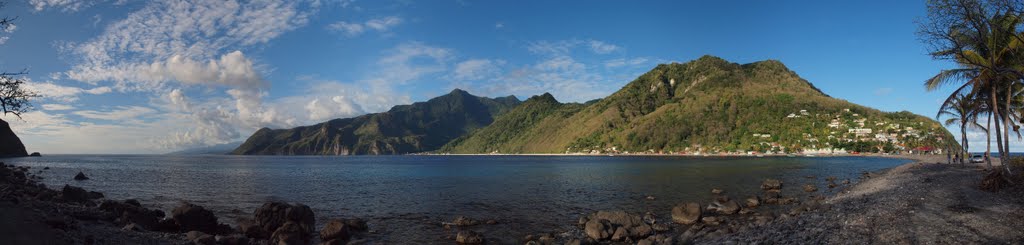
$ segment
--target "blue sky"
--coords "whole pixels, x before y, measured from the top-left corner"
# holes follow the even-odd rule
[[[260,127],[290,127],[387,110],[390,106],[424,100],[458,88],[483,96],[517,95],[521,99],[548,91],[561,101],[584,101],[606,96],[659,63],[685,62],[709,53],[740,64],[776,58],[829,95],[887,111],[907,110],[932,117],[947,91],[925,92],[921,82],[950,64],[932,60],[915,34],[916,21],[924,16],[924,1],[474,1],[470,0],[408,1],[309,0],[303,1],[138,1],[27,0],[10,2],[0,14],[18,17],[17,28],[2,33],[0,68],[11,70],[29,69],[30,87],[45,95],[35,102],[36,110],[19,119],[6,116],[31,151],[50,153],[160,153],[190,147],[240,141]]]

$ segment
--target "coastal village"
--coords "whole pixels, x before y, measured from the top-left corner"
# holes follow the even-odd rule
[[[944,154],[950,142],[944,141],[943,129],[940,125],[919,120],[913,120],[913,115],[899,115],[903,112],[891,113],[884,117],[869,117],[845,107],[842,111],[824,112],[817,112],[804,109],[785,115],[782,123],[796,126],[790,128],[803,128],[802,133],[765,131],[749,133],[745,138],[747,149],[726,149],[695,144],[680,150],[661,150],[649,149],[642,152],[622,150],[620,146],[596,147],[577,149],[571,147],[567,148],[565,154],[614,155],[712,155],[749,156],[784,155],[790,156],[799,155],[808,156],[829,155],[872,154]]]

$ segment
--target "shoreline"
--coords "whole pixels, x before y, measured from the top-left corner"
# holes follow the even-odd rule
[[[819,176],[784,184],[793,186],[810,183],[815,189],[835,185],[838,192],[827,195],[817,190],[780,195],[767,188],[762,196],[732,199],[720,194],[711,201],[697,201],[702,214],[693,224],[681,224],[676,219],[676,210],[653,210],[657,215],[617,210],[597,210],[588,214],[582,214],[580,223],[567,224],[571,229],[526,235],[520,240],[490,240],[489,244],[546,244],[550,243],[583,244],[625,244],[728,243],[806,241],[841,243],[848,241],[873,242],[906,242],[906,235],[885,233],[881,239],[874,232],[892,228],[885,218],[903,213],[915,213],[905,207],[926,206],[948,199],[963,203],[959,198],[935,198],[933,194],[915,195],[898,191],[913,187],[916,191],[963,192],[970,192],[968,196],[987,196],[979,191],[969,191],[978,184],[970,181],[947,186],[947,179],[980,180],[981,174],[976,165],[964,168],[957,164],[934,164],[946,160],[944,155],[854,155],[858,156],[908,159],[912,162],[862,175],[862,180],[849,185],[831,177]],[[145,213],[156,212],[143,208],[131,208],[131,201],[117,201],[91,197],[80,197],[71,201],[77,189],[51,190],[38,183],[30,168],[7,165],[0,168],[0,195],[0,217],[4,218],[0,225],[14,244],[62,243],[75,244],[119,244],[123,243],[150,244],[190,244],[204,239],[227,245],[226,239],[246,239],[246,243],[229,244],[264,244],[270,242],[270,234],[250,235],[243,222],[227,225],[213,223],[219,230],[207,230],[207,236],[188,236],[185,229],[163,229],[161,223],[176,222],[178,208],[159,218],[145,218],[158,223],[148,224],[134,216],[119,213],[125,208]],[[466,236],[483,240],[487,234],[475,233],[491,223],[461,217],[437,226],[451,236],[443,239],[452,242]],[[989,217],[1018,217],[1010,211],[1024,210],[1019,201],[1013,202],[990,198],[997,193],[989,195],[988,203],[942,204],[938,207],[953,206],[979,213],[992,206],[1005,206]],[[966,243],[1007,242],[1024,243],[1024,235],[1008,237],[975,232],[963,236],[971,239],[957,240]],[[1004,225],[985,223],[979,225],[988,229],[1018,234],[1008,230],[1024,228],[1023,221]],[[607,220],[609,225],[601,225],[601,230],[608,237],[594,236],[588,220]],[[910,241],[946,241],[938,234],[915,234]],[[905,220],[897,226],[914,227],[938,222],[931,220]],[[345,230],[352,241],[373,243],[359,239],[366,230]],[[935,216],[949,216],[959,214],[947,208],[932,209]],[[314,238],[307,238],[311,242],[323,240],[315,238],[318,228],[315,223],[306,229]],[[922,188],[921,183],[944,184],[931,188]],[[625,235],[613,236],[620,231],[616,227],[627,227]],[[873,216],[866,222],[858,216]],[[26,224],[15,223],[11,220],[25,220]],[[104,206],[120,207],[112,211]],[[850,234],[849,229],[863,233]]]

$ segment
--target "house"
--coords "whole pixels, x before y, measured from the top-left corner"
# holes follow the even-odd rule
[[[852,133],[856,135],[858,137],[864,137],[869,135],[872,134],[872,129],[868,128],[853,128],[855,129],[850,129],[849,128],[848,133]]]

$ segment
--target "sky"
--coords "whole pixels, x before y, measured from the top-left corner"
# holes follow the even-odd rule
[[[476,95],[492,97],[514,95],[521,99],[549,91],[561,102],[581,102],[607,96],[658,64],[689,61],[710,54],[738,63],[777,59],[829,95],[886,111],[908,111],[932,117],[950,89],[926,92],[922,82],[952,64],[932,59],[915,33],[925,14],[924,1],[491,1],[460,0],[414,1],[307,0],[217,1],[162,0],[18,0],[0,7],[0,16],[17,17],[16,26],[0,32],[0,71],[27,71],[28,87],[44,96],[33,101],[36,109],[20,117],[4,116],[32,153],[161,153],[189,148],[242,141],[260,127],[285,128],[384,111],[395,105],[426,100],[459,88]],[[984,145],[981,132],[971,132],[972,145]],[[1024,145],[1015,140],[1011,150],[1020,151]]]

